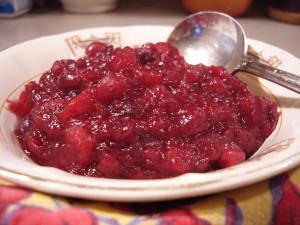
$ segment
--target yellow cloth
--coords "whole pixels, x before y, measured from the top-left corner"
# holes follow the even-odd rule
[[[288,172],[262,182],[243,188],[213,195],[201,197],[171,201],[148,203],[115,203],[84,200],[60,197],[32,191],[15,186],[13,184],[0,180],[0,217],[1,225],[73,225],[77,224],[84,225],[178,225],[265,225],[295,225],[300,224],[300,166]]]

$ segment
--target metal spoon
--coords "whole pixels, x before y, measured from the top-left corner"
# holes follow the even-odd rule
[[[189,16],[183,21],[173,30],[167,41],[177,47],[181,55],[185,58],[188,63],[193,64],[201,63],[207,65],[224,66],[230,73],[234,74],[241,70],[263,78],[278,84],[295,92],[300,93],[300,76],[272,67],[257,60],[250,60],[247,56],[247,50],[248,46],[244,32],[240,24],[234,19],[228,15],[223,13],[211,11],[203,11]]]

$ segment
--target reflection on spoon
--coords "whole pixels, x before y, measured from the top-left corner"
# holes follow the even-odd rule
[[[228,15],[223,13],[211,11],[204,11],[190,15],[177,26],[175,28],[170,35],[167,41],[177,47],[181,55],[185,58],[188,63],[193,64],[201,63],[207,65],[224,66],[227,70],[233,74],[239,71],[244,71],[263,78],[278,84],[295,92],[300,93],[300,76],[293,74],[247,58],[247,49],[248,47],[245,34],[240,24],[234,19]]]

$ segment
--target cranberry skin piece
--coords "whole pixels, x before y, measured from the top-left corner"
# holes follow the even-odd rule
[[[80,87],[81,83],[83,79],[80,75],[73,73],[62,73],[59,77],[57,83],[58,81],[58,86],[64,91],[68,91],[74,89],[78,89],[76,88]]]
[[[135,129],[135,124],[133,120],[127,117],[121,118],[116,117],[112,117],[107,119],[98,121],[101,123],[97,124],[97,129],[95,132],[97,136],[100,140],[109,140],[118,143],[126,142],[130,140],[134,133]]]
[[[40,90],[40,86],[35,82],[33,81],[29,81],[25,86],[25,90],[23,90],[17,102],[13,101],[8,101],[9,103],[9,109],[16,114],[22,117],[26,116],[34,105],[36,100],[36,98],[34,98],[35,94],[36,93]]]
[[[212,77],[212,78],[206,81],[202,82],[202,86],[203,90],[204,91],[211,94],[213,96],[219,96],[219,98],[226,96],[226,97],[231,95],[229,88],[226,84],[220,77]]]
[[[137,83],[143,86],[148,87],[149,87],[156,84],[161,84],[163,81],[163,75],[160,73],[156,72],[156,71],[141,67],[142,68],[136,68],[134,72],[134,78],[136,79]]]
[[[157,51],[155,45],[151,43],[149,43],[142,45],[141,48],[138,48],[137,51],[139,58],[140,62],[142,65],[146,65],[147,63],[151,63],[155,61],[156,53]]]
[[[157,109],[157,110],[164,111],[173,111],[177,108],[178,102],[174,95],[171,92],[171,91],[161,84],[157,84],[157,85],[150,86],[150,87],[144,90],[144,91],[139,98],[135,101],[139,106],[143,107],[144,110],[150,112]]]
[[[59,117],[59,115],[65,106],[65,101],[60,99],[56,99],[51,101],[40,104],[32,109],[31,114],[33,120],[35,124],[38,128],[44,132],[51,138],[56,138],[60,136],[61,135],[62,127],[62,123]]]
[[[260,98],[252,96],[245,96],[245,98],[241,101],[239,106],[244,117],[245,122],[250,125],[255,124],[263,123],[266,119],[267,113],[266,115],[267,107],[267,102],[260,99]]]
[[[187,158],[187,154],[185,154],[183,150],[179,148],[173,147],[169,148],[165,154],[164,154],[166,170],[168,170],[174,173],[175,174],[181,174],[185,173],[189,171],[189,166],[187,165],[190,160],[188,159]]]
[[[232,137],[233,142],[243,150],[248,158],[249,157],[259,148],[262,143],[261,144],[259,140],[257,140],[256,134],[256,130],[252,128],[251,129],[247,128],[237,127],[232,130],[233,134],[233,139]]]
[[[185,72],[185,79],[187,83],[196,83],[200,82],[201,83],[205,79],[205,75],[208,73],[207,68],[207,67],[202,64],[198,64],[196,65],[187,65],[187,70]]]
[[[213,125],[220,122],[231,121],[231,122],[236,123],[238,119],[238,115],[230,108],[223,103],[208,101],[208,102],[204,108],[205,111],[208,117],[208,119],[211,125]]]
[[[116,71],[117,72],[123,70],[124,70],[129,67],[137,65],[138,60],[133,49],[128,47],[126,47],[122,49],[120,48],[116,49],[115,52],[114,56],[110,62],[109,61],[109,65],[112,71]]]
[[[92,42],[92,43],[88,45],[85,51],[85,53],[87,57],[92,57],[97,55],[95,54],[99,54],[102,53],[106,50],[107,46],[107,44],[100,42],[95,41],[97,42]]]
[[[61,121],[65,121],[69,118],[83,115],[93,110],[94,109],[95,89],[92,85],[84,90],[77,96],[70,101],[63,110],[60,114]]]
[[[58,152],[59,158],[60,156],[62,160],[63,158],[63,165],[65,160],[68,164],[72,164],[74,163],[79,164],[81,168],[82,167],[86,166],[88,162],[92,159],[92,150],[95,145],[95,141],[91,134],[85,128],[78,126],[72,126],[74,127],[69,127],[65,129],[64,136],[66,144],[70,146],[66,149],[62,149],[61,152]]]
[[[195,152],[194,152],[186,146],[170,146],[168,150],[163,154],[164,160],[163,171],[169,171],[165,174],[182,174],[192,172],[199,172],[199,170],[205,171],[208,167],[209,164],[207,159],[200,159],[197,163],[197,158]]]
[[[202,131],[207,129],[209,127],[209,123],[207,119],[207,116],[204,110],[199,107],[186,107],[182,109],[181,109],[177,112],[178,124],[179,135],[183,137],[185,137]]]
[[[239,164],[245,161],[246,157],[245,153],[242,149],[235,147],[231,148],[229,147],[224,150],[221,157],[218,162],[218,164],[217,164],[219,168],[225,168]]]
[[[95,89],[96,91],[95,95],[98,101],[103,102],[110,102],[122,96],[129,89],[129,85],[126,81],[124,77],[120,76],[119,76],[115,73],[111,72],[100,80],[101,81],[97,84]]]
[[[64,69],[64,65],[63,61],[55,61],[53,65],[52,66],[51,71],[55,76],[59,76],[63,71]]]
[[[47,159],[47,151],[45,140],[45,135],[40,131],[36,128],[35,129],[31,129],[23,135],[22,139],[23,141],[23,145],[25,146],[26,150],[30,152],[31,157],[38,162],[41,163],[45,160]]]
[[[176,125],[175,121],[172,123],[171,119],[165,114],[161,114],[159,115],[155,114],[150,116],[149,117],[145,123],[147,124],[145,128],[144,129],[146,130],[146,134],[147,132],[152,135],[159,138],[159,137],[168,139],[169,138],[174,137],[178,135],[178,128]]]
[[[99,162],[97,166],[96,167],[97,172],[103,175],[105,175],[105,177],[114,178],[121,178],[123,177],[124,169],[121,165],[119,161],[110,154],[106,154],[104,153],[99,156]],[[117,148],[116,151],[118,151]]]

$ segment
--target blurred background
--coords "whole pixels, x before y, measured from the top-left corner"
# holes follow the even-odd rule
[[[245,30],[247,37],[267,42],[273,45],[278,46],[290,52],[300,58],[300,52],[299,47],[295,49],[295,43],[298,43],[300,35],[300,0],[187,0],[84,0],[0,0],[0,50],[7,48],[20,42],[32,39],[41,36],[50,35],[65,32],[72,30],[103,26],[153,25],[167,25],[174,26],[191,13],[203,10],[216,10],[225,12],[237,18]]]

